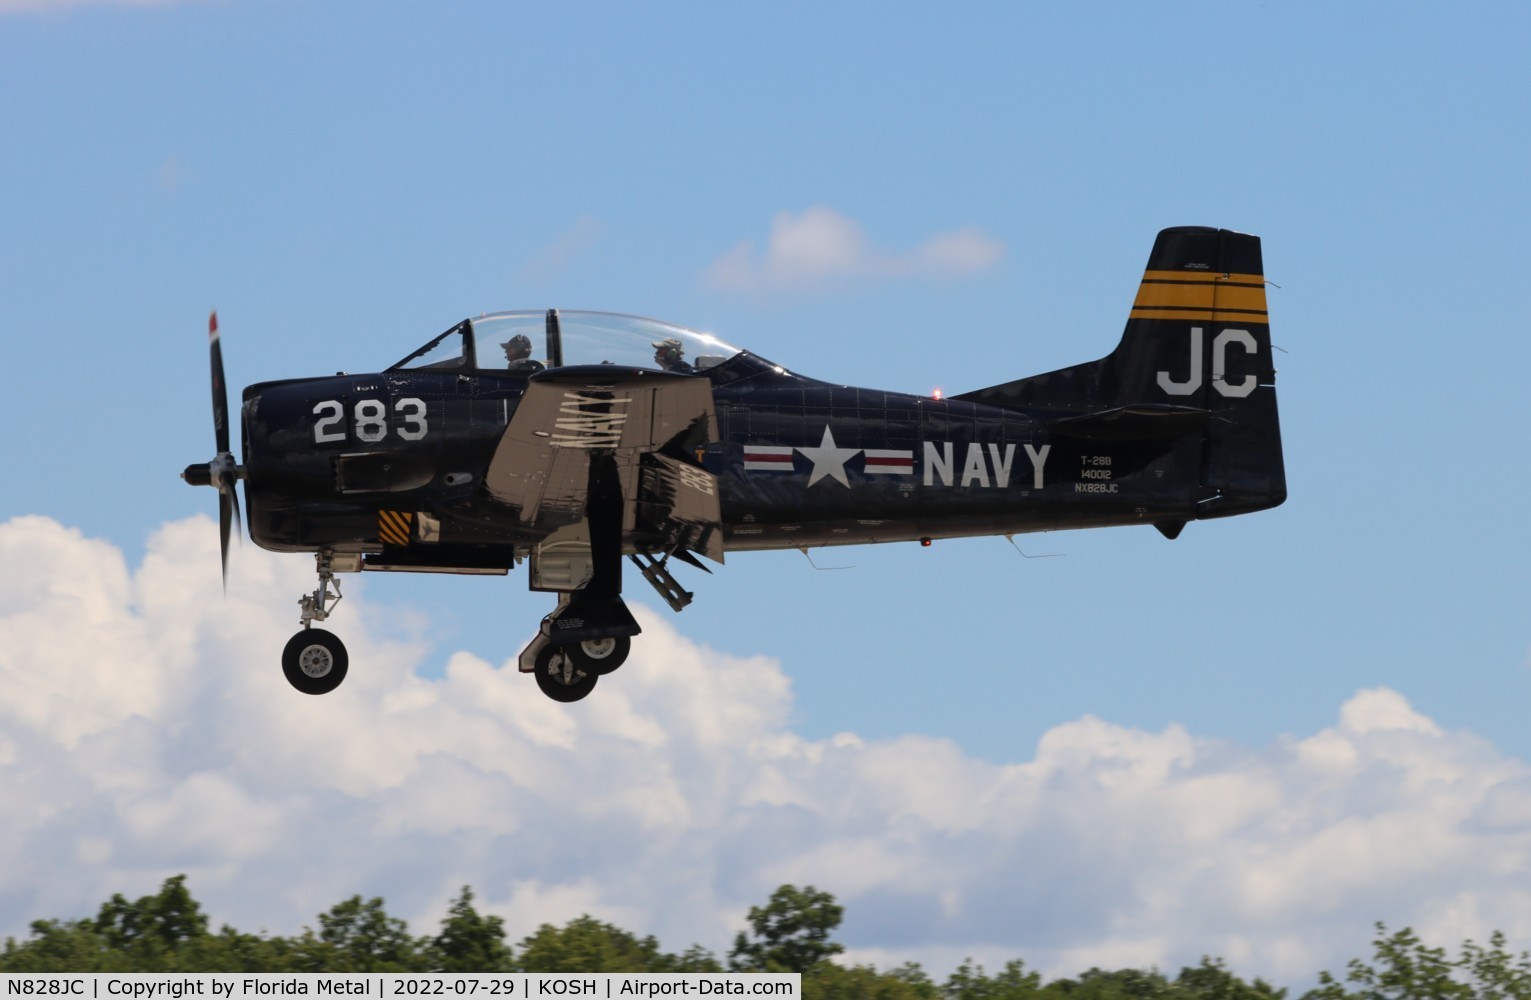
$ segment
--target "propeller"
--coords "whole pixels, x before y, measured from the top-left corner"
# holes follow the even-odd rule
[[[216,312],[209,317],[209,330],[213,419],[217,452],[209,463],[188,465],[180,476],[190,485],[215,487],[219,493],[221,552],[224,589],[226,593],[229,543],[232,528],[237,525],[242,529],[242,520],[236,487],[238,480],[245,478],[245,469],[236,463],[229,449],[229,426],[227,398]]]

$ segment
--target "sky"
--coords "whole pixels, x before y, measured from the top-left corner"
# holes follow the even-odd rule
[[[1509,307],[1527,279],[1531,12],[1516,4],[1314,3],[1134,7],[1106,4],[417,4],[261,0],[0,2],[0,691],[0,934],[24,935],[31,918],[87,916],[113,892],[141,896],[181,872],[214,920],[287,935],[350,894],[379,895],[420,930],[441,917],[463,883],[517,935],[588,912],[680,950],[694,941],[721,952],[780,883],[815,884],[845,904],[847,959],[949,970],[966,956],[1074,975],[1091,965],[1180,967],[1206,954],[1299,989],[1368,949],[1378,919],[1446,946],[1499,929],[1531,948],[1531,668],[1523,376],[1531,365],[1525,321]],[[324,699],[287,689],[277,660],[314,578],[310,559],[238,545],[221,594],[214,493],[186,488],[178,471],[213,454],[204,322],[218,309],[229,383],[385,367],[467,315],[550,306],[637,313],[708,331],[802,373],[845,384],[952,394],[1104,356],[1116,344],[1156,231],[1171,225],[1219,225],[1263,238],[1290,500],[1272,512],[1192,525],[1173,543],[1146,527],[732,557],[710,577],[679,567],[696,602],[676,616],[634,579],[627,594],[645,629],[628,663],[579,705],[550,704],[512,664],[550,603],[510,578],[348,577],[331,627],[352,651],[349,680]]]

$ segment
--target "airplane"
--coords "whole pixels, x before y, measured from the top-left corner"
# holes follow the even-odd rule
[[[621,596],[624,557],[676,612],[693,600],[671,573],[671,560],[700,569],[738,552],[934,539],[1145,523],[1174,540],[1187,523],[1273,508],[1287,498],[1261,250],[1258,237],[1215,228],[1178,226],[1159,232],[1117,348],[1103,359],[942,398],[834,384],[803,376],[709,334],[637,316],[555,309],[493,313],[461,321],[380,372],[267,381],[244,389],[240,414],[243,464],[233,459],[217,315],[209,323],[216,456],[181,473],[186,483],[217,488],[225,586],[231,528],[242,520],[236,485],[243,481],[250,537],[268,551],[314,553],[318,583],[301,601],[300,628],[282,651],[283,674],[296,690],[313,696],[335,690],[349,671],[342,640],[320,627],[341,599],[339,575],[363,570],[503,575],[524,563],[530,590],[555,594],[557,602],[517,661],[550,699],[577,702],[624,662],[640,629]]]

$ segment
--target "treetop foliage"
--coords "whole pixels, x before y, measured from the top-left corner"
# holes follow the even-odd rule
[[[665,952],[653,936],[642,937],[584,914],[561,927],[545,924],[513,946],[507,942],[502,918],[478,912],[471,889],[465,885],[434,935],[413,936],[403,920],[388,915],[382,898],[351,897],[318,916],[317,925],[291,937],[246,934],[225,925],[215,933],[180,875],[165,880],[157,893],[131,901],[115,893],[92,919],[33,921],[27,940],[6,939],[0,953],[0,973],[115,972],[549,972],[722,972],[726,966],[698,944],[679,954]],[[829,892],[783,884],[762,907],[753,907],[726,960],[731,971],[790,971],[802,973],[804,994],[816,1000],[1286,1000],[1287,990],[1234,975],[1219,959],[1207,958],[1171,978],[1156,969],[1087,970],[1076,977],[1046,981],[1017,958],[992,974],[968,959],[939,984],[913,962],[890,970],[832,962],[845,948],[831,938],[845,914]],[[1486,946],[1466,940],[1453,958],[1444,948],[1426,946],[1409,927],[1392,933],[1378,922],[1371,960],[1353,959],[1340,979],[1325,970],[1301,1000],[1531,1000],[1531,955],[1510,953],[1503,933],[1495,932]]]
[[[843,919],[843,908],[834,902],[833,896],[809,886],[802,889],[785,884],[775,891],[765,907],[751,907],[748,912],[751,934],[739,933],[729,957],[729,968],[734,971],[773,972],[779,971],[804,973],[836,954],[843,952],[844,946],[829,940],[829,936]]]
[[[1389,934],[1385,924],[1377,922],[1374,942],[1374,966],[1357,959],[1350,961],[1343,983],[1326,971],[1319,973],[1319,987],[1305,995],[1302,1000],[1505,1000],[1531,1000],[1531,956],[1524,952],[1514,956],[1506,950],[1506,940],[1502,932],[1494,931],[1486,948],[1468,939],[1453,960],[1442,947],[1427,947],[1409,927]]]

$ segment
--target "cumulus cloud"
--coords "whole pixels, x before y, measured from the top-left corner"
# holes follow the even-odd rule
[[[1363,690],[1339,707],[1335,726],[1258,748],[1198,737],[1175,725],[1154,733],[1087,716],[1052,727],[1027,760],[987,762],[931,737],[805,739],[793,730],[789,673],[772,660],[707,650],[639,608],[645,633],[627,665],[576,706],[552,704],[513,668],[457,652],[437,680],[418,675],[424,648],[377,638],[365,593],[349,592],[339,625],[352,651],[352,674],[337,693],[316,699],[289,690],[274,658],[293,625],[289,597],[312,587],[310,563],[243,548],[225,601],[218,600],[216,530],[203,517],[165,525],[135,569],[114,546],[37,516],[0,524],[0,529],[0,933],[23,934],[28,918],[85,916],[112,893],[143,894],[180,871],[217,921],[289,934],[349,894],[381,895],[419,931],[433,926],[463,883],[517,935],[587,912],[681,949],[696,940],[722,952],[746,913],[783,881],[820,886],[846,904],[849,958],[887,964],[916,959],[940,973],[970,954],[994,966],[1013,956],[1058,976],[1096,965],[1176,968],[1213,953],[1241,972],[1298,984],[1365,951],[1373,919],[1412,926],[1447,945],[1500,928],[1521,943],[1531,938],[1531,769],[1468,733],[1445,731],[1390,689]]]
[[[979,273],[994,265],[1003,256],[1003,245],[975,228],[969,227],[935,235],[906,253],[891,253],[873,247],[858,223],[829,208],[817,205],[799,214],[780,212],[774,217],[764,254],[758,253],[752,242],[741,242],[711,265],[705,274],[709,284],[723,291],[757,294],[781,291],[805,291],[819,289],[849,280],[865,278],[955,278]]]

